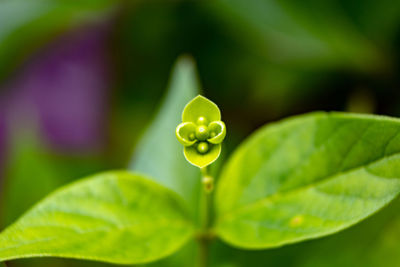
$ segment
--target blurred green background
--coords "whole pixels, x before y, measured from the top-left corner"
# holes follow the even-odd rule
[[[226,156],[248,135],[263,124],[289,116],[316,110],[335,110],[400,116],[400,1],[346,0],[248,0],[179,1],[45,0],[2,0],[0,6],[0,228],[5,228],[33,204],[57,187],[97,171],[128,167],[135,147],[146,126],[150,123],[165,92],[173,64],[180,55],[190,55],[196,62],[204,94],[220,106],[229,133],[224,150]],[[249,252],[237,250],[218,242],[212,249],[212,266],[400,266],[400,202],[396,201],[375,216],[337,235],[273,250]],[[30,259],[10,262],[6,266],[111,266],[99,263],[54,259]],[[153,266],[183,266],[184,259],[193,253],[193,244],[188,244],[177,256],[158,262]]]

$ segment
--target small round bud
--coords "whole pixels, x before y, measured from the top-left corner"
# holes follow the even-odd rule
[[[210,138],[212,138],[216,136],[216,133],[213,131],[209,134]]]
[[[204,176],[202,180],[203,185],[204,187],[204,191],[205,189],[206,193],[208,193],[212,192],[214,187],[214,182],[213,177],[209,176]]]
[[[190,133],[188,137],[190,141],[194,141],[196,137],[195,138],[195,133],[193,132],[194,133]]]
[[[202,116],[200,116],[197,120],[196,124],[199,125],[208,125],[208,122],[206,118]]]
[[[207,139],[208,137],[208,127],[206,126],[198,126],[196,129],[196,137],[199,141],[203,141]]]
[[[209,146],[207,142],[200,142],[197,147],[197,151],[202,154],[204,154],[204,153],[208,152]]]

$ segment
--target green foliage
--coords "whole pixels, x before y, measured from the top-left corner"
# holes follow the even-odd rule
[[[400,259],[397,250],[398,248],[396,239],[399,237],[399,219],[398,210],[400,206],[400,201],[397,199],[376,215],[363,222],[358,225],[338,234],[320,240],[316,240],[304,246],[298,246],[306,255],[299,266],[326,266],[328,267],[341,266],[349,267],[358,265],[371,267],[376,266],[390,266],[394,263],[398,263]],[[328,261],[329,255],[327,252],[336,248],[341,248],[335,254],[335,256]]]
[[[193,227],[188,218],[186,208],[181,204],[181,199],[172,192],[139,175],[121,171],[103,173],[83,180],[61,189],[52,194],[33,208],[20,219],[1,234],[0,239],[0,260],[39,256],[50,256],[98,260],[108,262],[131,264],[152,261],[175,252],[193,234]]]
[[[184,154],[186,159],[192,164],[200,168],[204,168],[217,160],[221,152],[221,144],[226,135],[226,129],[225,125],[221,120],[221,114],[217,105],[206,98],[199,95],[189,102],[185,107],[182,114],[182,123],[177,126],[176,131],[176,136],[179,142],[184,145]]]
[[[398,154],[400,150],[400,121],[385,117],[353,115],[337,113],[317,113],[309,115],[302,116],[261,129],[239,148],[225,168],[217,188],[216,199],[216,206],[218,214],[217,231],[224,240],[237,246],[248,248],[268,248],[334,233],[356,223],[377,211],[397,196],[400,191],[400,160]]]
[[[122,264],[153,263],[149,266],[191,266],[196,259],[207,267],[207,250],[216,236],[236,248],[227,247],[221,241],[211,248],[215,254],[226,256],[234,253],[240,267],[246,265],[247,261],[240,262],[240,257],[250,255],[262,267],[266,261],[282,263],[282,255],[291,255],[297,248],[307,255],[307,259],[287,258],[284,264],[296,266],[320,266],[322,259],[312,253],[320,248],[329,251],[338,246],[343,246],[356,236],[366,236],[376,228],[365,227],[362,231],[348,231],[334,236],[345,236],[333,241],[312,241],[322,243],[303,243],[274,252],[248,254],[241,249],[264,249],[329,235],[354,225],[379,210],[395,198],[400,191],[400,120],[386,117],[340,113],[313,113],[286,120],[260,129],[239,147],[224,167],[217,184],[215,199],[212,203],[212,187],[200,187],[199,171],[184,160],[184,156],[194,165],[202,168],[203,181],[214,181],[207,168],[219,155],[226,131],[219,109],[215,104],[199,94],[199,88],[192,59],[184,57],[176,63],[167,95],[157,115],[138,143],[135,155],[130,167],[135,173],[121,171],[102,173],[67,186],[48,196],[0,234],[0,261],[29,257],[50,256],[93,260]],[[388,236],[399,231],[397,219],[388,223],[389,219],[385,217],[375,225],[388,226],[381,239],[375,238],[389,251],[375,249],[370,262],[376,262],[380,256],[395,257],[395,247]],[[334,261],[339,265],[350,258],[347,254]],[[216,260],[214,262],[235,266],[236,262]],[[18,177],[28,176],[24,170]],[[182,123],[178,125],[182,109]],[[22,197],[19,192],[13,198]],[[20,179],[20,186],[26,180]],[[31,169],[34,163],[25,168]],[[203,190],[202,198],[198,194]],[[362,254],[362,247],[357,253]]]

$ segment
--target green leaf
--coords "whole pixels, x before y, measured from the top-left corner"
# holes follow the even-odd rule
[[[400,238],[400,216],[398,212],[400,205],[400,199],[398,198],[377,214],[352,228],[335,235],[320,240],[316,240],[312,242],[307,242],[305,246],[298,246],[301,254],[297,256],[302,263],[297,266],[324,266],[328,267],[341,266],[345,267],[356,266],[376,267],[379,266],[393,266],[400,262],[400,256],[398,252],[398,245]],[[330,252],[336,249],[334,256]]]
[[[339,266],[343,267],[362,266],[368,267],[389,266],[396,265],[400,260],[398,249],[400,218],[398,211],[400,207],[400,199],[397,198],[375,215],[350,228],[333,235],[322,238],[294,244],[277,249],[261,250],[244,250],[238,249],[225,245],[221,242],[217,242],[211,254],[215,255],[213,260],[214,266],[219,266],[223,263],[229,262],[238,267],[246,266],[259,267],[263,267],[267,263],[271,266],[300,267],[335,267]]]
[[[181,144],[176,140],[175,133],[175,127],[179,123],[182,111],[186,104],[200,92],[200,86],[196,76],[196,71],[194,63],[189,57],[181,57],[177,62],[174,68],[170,82],[168,92],[159,110],[152,123],[144,133],[142,138],[137,145],[130,169],[139,172],[149,175],[157,182],[171,189],[179,194],[186,200],[194,214],[197,214],[198,203],[198,199],[200,188],[200,173],[196,168],[187,163],[184,157]]]
[[[218,219],[216,225],[216,231],[223,240],[238,247],[251,248],[269,248],[331,234],[348,227],[369,216],[384,206],[397,196],[400,190],[400,120],[386,117],[335,113],[315,113],[288,120],[263,128],[247,140],[234,154],[224,169],[216,193],[216,206]]]
[[[398,213],[400,206],[400,200],[398,197],[386,207],[373,216],[350,228],[333,235],[318,239],[282,247],[278,249],[262,250],[242,250],[231,247],[218,242],[213,246],[215,250],[211,253],[214,257],[212,266],[220,266],[229,262],[232,266],[241,267],[249,266],[256,267],[264,267],[268,263],[269,266],[302,267],[346,267],[361,266],[365,267],[396,266],[400,260],[400,256],[398,252],[398,245],[400,237],[399,233],[400,229],[400,216]]]
[[[33,208],[14,224],[0,234],[0,261],[28,257],[51,256],[94,260],[124,264],[143,263],[166,257],[180,248],[193,234],[193,226],[188,218],[187,213],[179,197],[172,192],[140,175],[121,171],[103,173],[88,178],[63,188],[53,193]]]

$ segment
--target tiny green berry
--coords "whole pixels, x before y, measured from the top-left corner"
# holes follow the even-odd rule
[[[197,120],[196,124],[199,125],[208,125],[208,121],[204,116],[200,116]]]
[[[209,137],[212,138],[216,136],[216,134],[213,130],[211,133],[210,131]]]
[[[208,152],[209,146],[207,142],[200,142],[197,147],[197,151],[202,154],[204,154],[204,153]]]
[[[189,136],[189,140],[191,141],[195,140],[196,136],[195,137],[195,133],[190,133]]]
[[[196,138],[200,141],[205,141],[208,137],[208,127],[203,125],[196,127]]]

